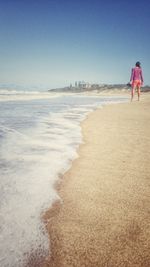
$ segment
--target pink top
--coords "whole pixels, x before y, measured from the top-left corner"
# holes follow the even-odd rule
[[[138,67],[136,67],[132,68],[132,69],[130,81],[139,80],[143,82],[143,80],[142,69]]]

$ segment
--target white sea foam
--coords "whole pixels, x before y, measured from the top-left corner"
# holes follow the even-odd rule
[[[33,127],[26,127],[26,121],[24,118],[20,125],[17,125],[18,119],[17,115],[20,109],[16,109],[13,118],[16,118],[15,123],[10,122],[5,125],[3,117],[0,129],[4,134],[4,140],[1,144],[1,157],[2,163],[0,196],[1,204],[0,217],[1,221],[0,228],[0,266],[6,267],[22,267],[30,252],[41,251],[42,255],[47,254],[49,247],[49,240],[43,223],[41,217],[44,211],[51,206],[53,202],[60,198],[54,188],[54,184],[59,179],[59,174],[63,174],[71,165],[72,160],[78,156],[76,151],[79,145],[82,141],[82,137],[80,123],[86,116],[91,111],[101,104],[100,100],[98,104],[98,99],[92,100],[83,98],[77,99],[73,97],[62,99],[63,104],[57,100],[50,109],[54,112],[47,112],[49,103],[45,112],[45,103],[32,103],[31,107],[38,109],[37,114],[40,117]],[[29,107],[25,105],[22,114],[29,116],[28,121],[35,113],[34,109],[31,111]],[[8,116],[8,111],[6,111],[6,120]],[[29,114],[25,112],[29,109]]]
[[[0,89],[0,102],[3,101],[21,101],[37,99],[49,99],[61,96],[62,95],[64,95],[64,93],[59,93],[44,91],[38,91],[20,90]]]
[[[47,236],[40,217],[41,212],[50,206],[59,197],[54,189],[54,185],[57,179],[59,173],[64,173],[70,166],[71,162],[77,155],[75,149],[81,141],[81,135],[79,123],[76,120],[76,123],[64,118],[64,114],[53,114],[41,122],[39,124],[36,129],[31,129],[24,134],[17,131],[9,129],[5,126],[5,131],[7,131],[7,139],[1,149],[2,156],[11,164],[11,170],[4,171],[1,178],[1,182],[3,185],[3,198],[1,203],[2,231],[0,238],[0,243],[5,245],[1,247],[1,256],[0,260],[1,266],[23,266],[23,254],[34,251],[34,247],[40,248],[42,244],[42,251],[47,251],[49,247],[48,237]],[[55,127],[50,126],[55,123]]]
[[[37,99],[43,99],[47,98],[48,99],[56,97],[58,97],[60,96],[56,94],[42,93],[40,94],[24,94],[26,95],[22,94],[14,95],[13,94],[11,95],[7,94],[9,95],[0,95],[0,102],[5,101],[21,101]]]

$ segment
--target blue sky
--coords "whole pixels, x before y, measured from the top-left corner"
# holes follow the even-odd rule
[[[150,44],[150,18],[149,14],[150,6],[150,0],[144,0],[138,1],[100,0],[33,0],[0,0],[0,85],[5,83],[46,87],[53,88],[65,86],[76,81],[85,81],[95,83],[128,83],[130,76],[130,72],[136,61],[141,61],[144,75],[145,85],[150,83],[150,54],[149,50]]]

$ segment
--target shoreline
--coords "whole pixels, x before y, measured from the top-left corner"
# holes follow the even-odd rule
[[[147,132],[148,130],[150,134],[150,128],[148,125],[149,114],[150,94],[142,95],[143,100],[140,103],[135,100],[131,103],[123,103],[115,105],[107,105],[102,109],[98,109],[89,114],[87,118],[81,123],[84,142],[78,149],[79,157],[73,161],[72,166],[63,176],[56,186],[57,190],[62,202],[57,202],[47,211],[43,217],[50,238],[51,246],[51,257],[46,259],[45,264],[30,266],[55,267],[74,267],[72,266],[97,267],[109,266],[118,267],[123,266],[149,267],[150,263],[149,250],[150,235],[148,234],[150,229],[148,225],[148,204],[149,200],[148,195],[148,177],[150,173],[148,166],[150,158],[148,151],[150,147],[150,138]],[[144,139],[140,139],[141,133]],[[141,163],[138,167],[138,159]],[[146,193],[142,197],[142,193]]]

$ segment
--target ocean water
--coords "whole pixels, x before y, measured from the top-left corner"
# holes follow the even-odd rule
[[[61,94],[43,93],[39,92],[33,93],[23,92],[18,94],[16,91],[10,92],[4,90],[0,92],[0,266],[5,267],[24,267],[27,259],[31,253],[35,253],[38,249],[38,255],[47,255],[50,248],[48,236],[42,219],[42,215],[59,197],[54,188],[55,183],[60,179],[60,175],[67,171],[70,167],[73,160],[77,157],[77,147],[82,143],[81,122],[86,118],[87,114],[97,108],[110,103],[117,103],[127,100],[120,97],[107,97],[89,96],[73,94]]]

